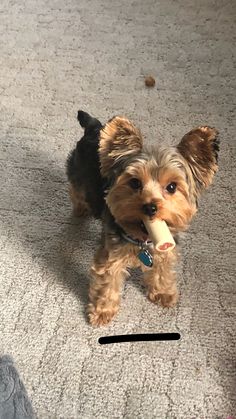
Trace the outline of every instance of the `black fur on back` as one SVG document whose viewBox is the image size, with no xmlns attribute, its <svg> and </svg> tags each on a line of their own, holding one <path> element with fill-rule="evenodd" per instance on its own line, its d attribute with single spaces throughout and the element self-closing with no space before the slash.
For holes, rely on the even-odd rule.
<svg viewBox="0 0 236 419">
<path fill-rule="evenodd" d="M 105 205 L 104 196 L 104 184 L 105 180 L 101 177 L 100 170 L 100 166 L 98 152 L 100 133 L 102 126 L 99 120 L 93 118 L 87 113 L 82 111 L 78 111 L 78 120 L 84 129 L 84 135 L 77 143 L 77 147 L 69 154 L 67 161 L 67 176 L 74 187 L 79 190 L 82 187 L 85 192 L 87 201 L 91 209 L 93 214 L 96 218 L 100 218 Z"/>
</svg>

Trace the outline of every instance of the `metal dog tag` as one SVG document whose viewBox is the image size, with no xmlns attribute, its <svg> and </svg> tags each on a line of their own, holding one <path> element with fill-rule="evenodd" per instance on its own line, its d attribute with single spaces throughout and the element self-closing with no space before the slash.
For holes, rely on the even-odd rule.
<svg viewBox="0 0 236 419">
<path fill-rule="evenodd" d="M 153 265 L 153 258 L 149 251 L 146 249 L 141 249 L 141 250 L 138 255 L 139 260 L 146 266 L 148 267 L 152 267 Z"/>
</svg>

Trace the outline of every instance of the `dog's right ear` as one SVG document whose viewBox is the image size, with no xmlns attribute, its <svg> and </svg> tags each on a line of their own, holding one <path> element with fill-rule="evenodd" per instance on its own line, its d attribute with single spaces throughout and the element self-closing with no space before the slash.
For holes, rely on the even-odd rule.
<svg viewBox="0 0 236 419">
<path fill-rule="evenodd" d="M 101 167 L 101 172 L 102 176 L 107 177 L 111 171 L 113 167 L 123 159 L 130 156 L 134 156 L 139 154 L 142 148 L 143 142 L 141 134 L 139 130 L 126 118 L 117 116 L 110 120 L 100 132 L 100 139 L 99 152 Z"/>
</svg>

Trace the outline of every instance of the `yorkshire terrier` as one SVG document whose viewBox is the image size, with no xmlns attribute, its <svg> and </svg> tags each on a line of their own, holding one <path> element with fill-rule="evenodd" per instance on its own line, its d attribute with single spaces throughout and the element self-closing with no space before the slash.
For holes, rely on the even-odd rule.
<svg viewBox="0 0 236 419">
<path fill-rule="evenodd" d="M 140 267 L 144 273 L 144 283 L 147 288 L 147 296 L 154 303 L 160 302 L 163 307 L 171 307 L 176 304 L 178 297 L 174 267 L 177 257 L 176 248 L 168 252 L 157 252 L 150 242 L 147 231 L 143 222 L 144 217 L 164 220 L 176 241 L 178 233 L 186 229 L 197 210 L 199 196 L 212 182 L 217 166 L 219 146 L 218 131 L 214 128 L 203 126 L 194 129 L 187 133 L 175 147 L 153 146 L 144 145 L 141 133 L 129 119 L 119 116 L 114 117 L 103 126 L 98 119 L 92 117 L 86 112 L 78 111 L 78 120 L 84 129 L 84 135 L 70 154 L 67 161 L 67 173 L 70 185 L 70 195 L 76 215 L 81 216 L 88 213 L 102 220 L 101 244 L 95 255 L 91 271 L 91 282 L 89 292 L 88 314 L 90 323 L 97 326 L 109 323 L 118 310 L 122 283 L 129 275 L 128 268 Z M 150 257 L 152 263 L 144 263 L 139 256 L 144 249 Z"/>
</svg>

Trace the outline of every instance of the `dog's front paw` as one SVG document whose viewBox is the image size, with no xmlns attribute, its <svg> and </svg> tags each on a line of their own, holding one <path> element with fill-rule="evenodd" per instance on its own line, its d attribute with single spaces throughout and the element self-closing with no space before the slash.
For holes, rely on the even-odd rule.
<svg viewBox="0 0 236 419">
<path fill-rule="evenodd" d="M 88 307 L 88 316 L 90 324 L 94 326 L 103 326 L 109 324 L 112 319 L 117 312 L 118 310 L 118 306 L 116 307 L 102 307 L 96 306 L 96 308 L 93 304 L 89 304 Z"/>
<path fill-rule="evenodd" d="M 178 300 L 178 294 L 177 290 L 174 294 L 161 293 L 154 289 L 148 292 L 148 297 L 150 300 L 152 302 L 156 304 L 160 302 L 160 304 L 164 307 L 174 307 L 176 304 Z"/>
</svg>

